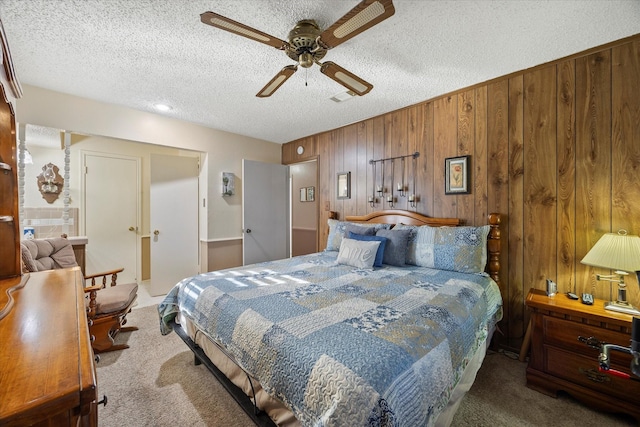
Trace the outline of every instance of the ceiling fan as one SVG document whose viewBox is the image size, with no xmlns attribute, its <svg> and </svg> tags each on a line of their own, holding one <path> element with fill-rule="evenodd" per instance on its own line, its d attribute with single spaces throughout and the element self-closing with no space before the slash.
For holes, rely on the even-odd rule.
<svg viewBox="0 0 640 427">
<path fill-rule="evenodd" d="M 315 64 L 319 65 L 322 73 L 358 95 L 364 95 L 373 89 L 373 85 L 331 61 L 319 62 L 329 50 L 335 47 L 381 22 L 394 14 L 395 10 L 391 0 L 364 0 L 328 28 L 322 31 L 314 20 L 303 20 L 298 22 L 288 35 L 288 41 L 285 41 L 210 11 L 201 14 L 201 21 L 206 24 L 268 45 L 284 51 L 292 59 L 296 61 L 297 65 L 287 65 L 264 87 L 258 92 L 257 97 L 269 97 L 292 75 L 297 71 L 298 66 L 308 68 Z"/>
</svg>

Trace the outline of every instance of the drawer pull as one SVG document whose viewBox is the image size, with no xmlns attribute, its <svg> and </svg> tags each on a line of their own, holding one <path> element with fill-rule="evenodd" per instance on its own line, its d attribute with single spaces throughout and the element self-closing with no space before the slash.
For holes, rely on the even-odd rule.
<svg viewBox="0 0 640 427">
<path fill-rule="evenodd" d="M 593 337 L 586 338 L 582 336 L 578 336 L 578 340 L 583 343 L 590 347 L 595 349 L 600 350 L 602 345 L 606 344 L 606 342 L 598 340 L 598 339 L 592 336 Z"/>
<path fill-rule="evenodd" d="M 609 375 L 604 374 L 593 368 L 586 370 L 582 368 L 579 368 L 580 373 L 582 374 L 588 379 L 593 382 L 600 383 L 609 382 L 612 380 L 607 376 Z"/>
<path fill-rule="evenodd" d="M 102 404 L 103 405 L 106 407 L 107 403 L 108 400 L 106 395 L 103 395 L 103 399 L 101 401 L 97 402 L 98 405 Z"/>
</svg>

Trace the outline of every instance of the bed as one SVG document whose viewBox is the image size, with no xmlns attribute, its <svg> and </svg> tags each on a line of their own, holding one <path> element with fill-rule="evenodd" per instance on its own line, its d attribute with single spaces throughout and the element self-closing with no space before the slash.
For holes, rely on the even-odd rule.
<svg viewBox="0 0 640 427">
<path fill-rule="evenodd" d="M 319 253 L 201 274 L 185 279 L 175 285 L 158 307 L 162 335 L 175 331 L 195 354 L 196 363 L 204 362 L 258 425 L 412 426 L 448 425 L 474 380 L 503 309 L 499 287 L 500 215 L 491 213 L 488 225 L 477 227 L 461 226 L 459 219 L 431 218 L 413 212 L 394 210 L 330 221 L 327 248 Z"/>
</svg>

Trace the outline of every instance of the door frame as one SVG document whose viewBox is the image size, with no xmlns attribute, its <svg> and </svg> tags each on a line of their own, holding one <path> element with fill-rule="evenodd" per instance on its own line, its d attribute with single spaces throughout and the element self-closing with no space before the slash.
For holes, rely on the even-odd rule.
<svg viewBox="0 0 640 427">
<path fill-rule="evenodd" d="M 80 179 L 81 183 L 80 188 L 82 202 L 79 214 L 79 220 L 78 229 L 80 235 L 86 236 L 86 184 L 85 161 L 86 156 L 92 156 L 107 157 L 135 161 L 136 167 L 136 191 L 137 195 L 136 200 L 136 256 L 136 281 L 140 283 L 142 274 L 141 247 L 141 241 L 140 228 L 142 223 L 141 200 L 141 167 L 142 159 L 137 156 L 132 156 L 79 149 L 79 163 Z M 88 245 L 92 242 L 89 240 Z"/>
<path fill-rule="evenodd" d="M 300 165 L 308 163 L 315 163 L 316 172 L 315 181 L 315 197 L 316 233 L 316 252 L 320 251 L 320 212 L 321 194 L 319 186 L 320 178 L 320 158 L 316 155 L 303 160 L 285 164 L 289 167 L 289 178 L 288 176 L 289 186 L 289 236 L 290 242 L 289 249 L 290 257 L 293 253 L 293 206 L 296 198 L 299 195 L 293 187 L 293 179 L 291 173 L 291 166 Z"/>
</svg>

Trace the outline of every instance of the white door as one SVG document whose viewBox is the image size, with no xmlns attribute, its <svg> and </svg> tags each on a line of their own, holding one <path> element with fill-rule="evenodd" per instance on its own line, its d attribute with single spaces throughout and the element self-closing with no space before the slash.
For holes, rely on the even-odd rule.
<svg viewBox="0 0 640 427">
<path fill-rule="evenodd" d="M 122 267 L 124 271 L 118 275 L 118 283 L 125 283 L 137 281 L 138 251 L 137 230 L 139 222 L 139 178 L 140 162 L 138 158 L 97 153 L 85 153 L 83 155 L 84 170 L 83 181 L 83 192 L 85 233 L 88 239 L 86 250 L 86 274 L 92 274 Z"/>
<path fill-rule="evenodd" d="M 155 295 L 164 295 L 178 282 L 184 278 L 197 274 L 199 263 L 198 230 L 198 159 L 194 157 L 182 157 L 151 154 L 150 199 L 150 255 L 151 261 L 150 294 Z"/>
<path fill-rule="evenodd" d="M 284 165 L 252 161 L 243 159 L 243 178 L 242 182 L 243 210 L 243 265 L 266 261 L 287 258 L 289 254 L 289 188 L 288 167 Z"/>
</svg>

